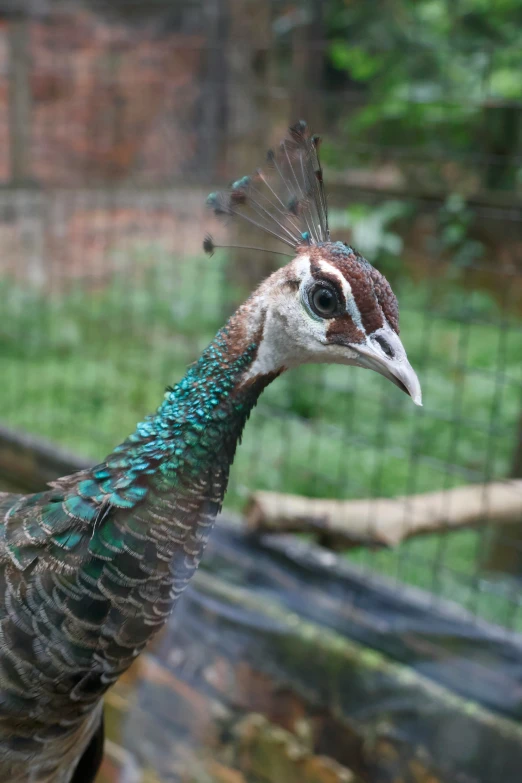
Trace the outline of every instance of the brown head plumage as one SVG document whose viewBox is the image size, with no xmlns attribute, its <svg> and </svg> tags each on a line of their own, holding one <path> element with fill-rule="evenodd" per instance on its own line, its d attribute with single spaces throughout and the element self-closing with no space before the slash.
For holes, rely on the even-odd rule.
<svg viewBox="0 0 522 783">
<path fill-rule="evenodd" d="M 353 364 L 374 370 L 385 376 L 410 395 L 417 404 L 421 404 L 420 386 L 399 338 L 399 313 L 397 300 L 386 278 L 355 250 L 345 243 L 330 240 L 327 203 L 319 154 L 319 137 L 311 135 L 305 123 L 301 121 L 289 129 L 289 134 L 275 151 L 269 151 L 265 168 L 234 182 L 229 190 L 210 194 L 207 203 L 219 217 L 240 219 L 278 239 L 293 250 L 294 259 L 263 283 L 235 318 L 243 320 L 242 329 L 247 337 L 252 335 L 252 323 L 263 336 L 252 372 L 279 372 L 284 368 L 305 362 L 328 362 Z M 215 246 L 210 237 L 205 237 L 204 249 L 213 253 Z"/>
</svg>

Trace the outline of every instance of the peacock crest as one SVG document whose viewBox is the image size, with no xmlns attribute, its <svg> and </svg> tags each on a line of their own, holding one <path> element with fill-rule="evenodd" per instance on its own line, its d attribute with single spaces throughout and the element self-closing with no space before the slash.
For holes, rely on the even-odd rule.
<svg viewBox="0 0 522 783">
<path fill-rule="evenodd" d="M 306 122 L 301 120 L 289 128 L 288 134 L 277 149 L 270 149 L 267 154 L 265 166 L 256 170 L 252 175 L 245 176 L 233 182 L 229 189 L 211 193 L 207 199 L 207 204 L 217 216 L 223 219 L 238 218 L 275 238 L 295 251 L 305 245 L 317 245 L 330 241 L 327 202 L 319 153 L 321 137 L 310 133 Z M 204 251 L 211 255 L 217 246 L 208 234 L 203 243 Z"/>
</svg>

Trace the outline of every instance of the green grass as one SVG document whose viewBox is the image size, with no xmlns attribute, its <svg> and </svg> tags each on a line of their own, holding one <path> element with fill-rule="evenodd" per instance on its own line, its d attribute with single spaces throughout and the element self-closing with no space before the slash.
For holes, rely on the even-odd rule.
<svg viewBox="0 0 522 783">
<path fill-rule="evenodd" d="M 502 323 L 499 310 L 488 297 L 466 293 L 443 282 L 418 285 L 403 284 L 401 294 L 401 334 L 423 386 L 425 407 L 419 410 L 390 383 L 370 372 L 344 367 L 306 367 L 288 374 L 268 389 L 250 421 L 233 470 L 227 506 L 240 509 L 252 489 L 261 488 L 337 498 L 387 496 L 438 489 L 508 475 L 521 399 L 522 367 L 521 322 Z M 133 429 L 136 422 L 159 404 L 165 386 L 181 377 L 188 363 L 194 360 L 224 320 L 225 260 L 199 258 L 179 263 L 160 249 L 149 248 L 132 254 L 126 266 L 103 290 L 89 291 L 84 286 L 51 296 L 18 288 L 4 281 L 0 288 L 2 375 L 0 406 L 4 423 L 50 439 L 93 460 L 100 459 Z M 513 602 L 503 594 L 483 593 L 478 571 L 485 540 L 480 532 L 469 531 L 408 541 L 393 552 L 360 551 L 349 556 L 367 567 L 457 600 L 498 623 L 512 623 Z"/>
</svg>

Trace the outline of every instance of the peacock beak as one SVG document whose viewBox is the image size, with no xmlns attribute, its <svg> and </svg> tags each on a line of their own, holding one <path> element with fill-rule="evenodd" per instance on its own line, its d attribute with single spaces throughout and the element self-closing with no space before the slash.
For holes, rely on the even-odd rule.
<svg viewBox="0 0 522 783">
<path fill-rule="evenodd" d="M 375 371 L 387 378 L 399 388 L 410 396 L 416 405 L 422 406 L 422 395 L 420 383 L 414 370 L 407 358 L 406 352 L 399 336 L 387 325 L 372 334 L 364 343 L 350 346 L 358 353 L 357 365 Z"/>
</svg>

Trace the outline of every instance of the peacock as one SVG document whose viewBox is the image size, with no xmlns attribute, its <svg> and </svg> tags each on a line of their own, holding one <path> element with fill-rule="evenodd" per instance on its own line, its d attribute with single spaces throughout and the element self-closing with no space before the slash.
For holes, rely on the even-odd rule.
<svg viewBox="0 0 522 783">
<path fill-rule="evenodd" d="M 197 567 L 226 490 L 230 469 L 243 428 L 262 391 L 286 370 L 308 362 L 355 365 L 381 373 L 421 405 L 421 387 L 400 340 L 398 302 L 385 277 L 347 243 L 331 240 L 318 137 L 302 121 L 292 126 L 279 146 L 268 153 L 264 167 L 234 182 L 227 191 L 212 193 L 206 201 L 215 214 L 227 220 L 240 219 L 282 241 L 291 260 L 268 277 L 237 310 L 176 386 L 168 387 L 156 412 L 139 423 L 133 433 L 96 466 L 52 482 L 45 491 L 30 495 L 0 494 L 0 780 L 12 783 L 92 783 L 103 752 L 102 697 L 164 625 Z M 202 245 L 210 255 L 217 247 L 208 234 Z"/>
</svg>

